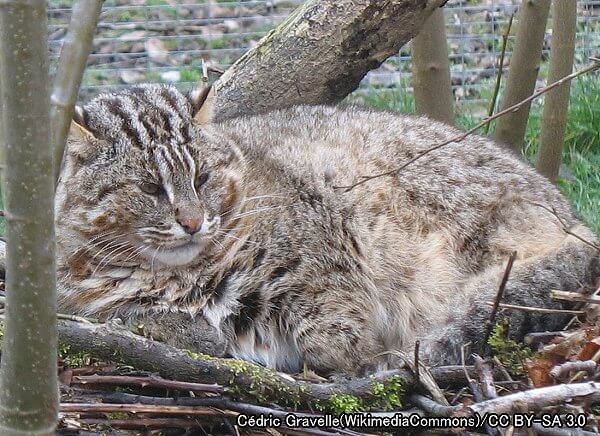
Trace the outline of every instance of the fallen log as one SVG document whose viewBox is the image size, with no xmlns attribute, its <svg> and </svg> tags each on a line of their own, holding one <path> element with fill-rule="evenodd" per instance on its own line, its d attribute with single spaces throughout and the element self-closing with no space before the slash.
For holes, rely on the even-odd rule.
<svg viewBox="0 0 600 436">
<path fill-rule="evenodd" d="M 338 379 L 334 382 L 318 383 L 296 380 L 290 376 L 271 369 L 240 360 L 212 357 L 208 355 L 180 349 L 137 335 L 126 329 L 109 324 L 98 324 L 84 323 L 68 320 L 58 320 L 58 328 L 61 347 L 67 347 L 70 353 L 87 353 L 96 358 L 134 366 L 137 370 L 150 371 L 167 379 L 184 381 L 190 383 L 216 384 L 223 387 L 228 395 L 258 404 L 276 403 L 282 406 L 302 406 L 310 409 L 329 408 L 332 399 L 341 395 L 357 397 L 366 408 L 384 407 L 389 395 L 418 386 L 418 381 L 410 371 L 400 369 L 381 372 L 367 377 Z M 459 365 L 431 368 L 431 374 L 438 384 L 445 387 L 465 384 L 465 369 Z M 472 367 L 467 367 L 468 372 L 474 374 Z"/>
</svg>

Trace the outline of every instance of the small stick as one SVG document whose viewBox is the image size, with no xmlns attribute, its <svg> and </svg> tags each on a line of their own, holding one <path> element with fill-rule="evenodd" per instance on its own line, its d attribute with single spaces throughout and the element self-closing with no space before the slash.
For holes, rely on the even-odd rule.
<svg viewBox="0 0 600 436">
<path fill-rule="evenodd" d="M 160 430 L 177 428 L 190 429 L 200 427 L 200 423 L 196 419 L 174 418 L 161 418 L 117 419 L 82 418 L 77 420 L 77 422 L 86 426 L 104 426 L 116 429 L 131 430 L 136 430 L 143 429 L 148 430 L 155 429 Z"/>
<path fill-rule="evenodd" d="M 525 99 L 497 113 L 491 117 L 487 117 L 475 126 L 467 131 L 463 133 L 431 147 L 425 150 L 404 164 L 392 170 L 372 175 L 360 176 L 361 180 L 346 186 L 334 186 L 334 189 L 341 189 L 345 192 L 348 192 L 356 187 L 376 178 L 393 175 L 399 172 L 416 161 L 436 150 L 453 143 L 457 143 L 462 141 L 482 127 L 494 120 L 510 113 L 515 112 L 528 103 L 553 89 L 579 76 L 590 72 L 600 68 L 600 60 L 595 58 L 590 58 L 594 63 L 565 77 L 541 89 Z"/>
<path fill-rule="evenodd" d="M 173 389 L 173 390 L 199 392 L 207 392 L 219 394 L 224 392 L 224 388 L 217 384 L 205 384 L 170 380 L 160 377 L 152 375 L 147 377 L 91 375 L 89 376 L 73 376 L 72 383 L 87 385 L 97 385 L 138 386 L 143 388 L 147 387 Z"/>
<path fill-rule="evenodd" d="M 226 416 L 235 417 L 239 413 L 207 407 L 171 406 L 136 404 L 114 404 L 92 403 L 62 403 L 59 410 L 64 413 L 112 413 L 116 412 L 137 413 L 150 413 L 174 415 L 205 416 Z"/>
<path fill-rule="evenodd" d="M 565 233 L 574 237 L 589 246 L 599 251 L 600 251 L 600 246 L 597 245 L 591 242 L 571 231 L 567 226 L 563 219 L 559 216 L 554 207 L 551 209 L 542 204 L 534 202 L 530 202 L 530 204 L 537 206 L 545 210 L 553 215 L 559 222 L 562 227 L 562 229 Z"/>
<path fill-rule="evenodd" d="M 588 304 L 596 305 L 600 305 L 600 298 L 591 298 L 585 295 L 576 292 L 572 292 L 556 290 L 551 290 L 551 298 L 561 300 L 576 302 L 580 302 Z"/>
<path fill-rule="evenodd" d="M 564 336 L 565 331 L 556 331 L 554 332 L 536 332 L 528 333 L 524 338 L 524 343 L 531 346 L 540 344 L 545 343 L 559 336 Z"/>
<path fill-rule="evenodd" d="M 578 371 L 569 381 L 569 383 L 572 383 L 578 380 L 587 373 L 584 371 Z M 597 363 L 600 361 L 600 350 L 598 350 L 594 355 L 591 360 Z"/>
<path fill-rule="evenodd" d="M 418 339 L 415 343 L 414 352 L 414 365 L 415 371 L 414 373 L 417 383 L 420 383 L 420 371 L 419 367 L 420 365 L 419 358 L 419 354 L 420 342 Z"/>
<path fill-rule="evenodd" d="M 494 385 L 494 380 L 491 368 L 479 355 L 474 355 L 474 366 L 476 371 L 478 375 L 479 381 L 482 389 L 481 390 L 485 399 L 492 399 L 498 397 L 497 392 Z"/>
<path fill-rule="evenodd" d="M 489 317 L 485 332 L 483 344 L 487 344 L 490 335 L 492 331 L 495 324 L 497 312 L 502 300 L 505 289 L 515 260 L 517 255 L 517 251 L 513 251 L 510 256 L 506 265 L 501 282 L 499 286 L 497 294 L 492 306 L 492 310 Z"/>
<path fill-rule="evenodd" d="M 413 394 L 408 397 L 409 402 L 421 409 L 429 415 L 436 416 L 442 416 L 446 417 L 451 416 L 458 411 L 463 409 L 463 406 L 459 405 L 456 406 L 442 405 L 431 399 L 422 395 L 417 394 Z"/>
<path fill-rule="evenodd" d="M 503 43 L 502 45 L 499 63 L 499 68 L 496 80 L 494 91 L 490 105 L 488 111 L 488 117 L 492 116 L 496 106 L 497 98 L 499 93 L 503 71 L 506 50 L 513 21 L 514 17 L 514 11 L 510 16 L 506 31 L 502 36 Z M 488 135 L 491 124 L 492 123 L 488 123 L 485 127 L 485 134 Z"/>
<path fill-rule="evenodd" d="M 585 372 L 589 374 L 595 370 L 597 365 L 597 362 L 593 360 L 588 360 L 586 361 L 581 361 L 567 362 L 563 364 L 553 367 L 549 373 L 551 377 L 555 379 L 559 379 L 572 371 L 580 371 Z"/>
<path fill-rule="evenodd" d="M 80 316 L 74 315 L 57 313 L 57 319 L 69 320 L 77 322 L 84 323 L 93 324 L 94 322 L 90 320 Z"/>
<path fill-rule="evenodd" d="M 584 383 L 564 384 L 528 390 L 511 394 L 471 405 L 466 407 L 472 412 L 481 414 L 488 413 L 517 413 L 525 411 L 532 412 L 537 411 L 549 406 L 554 406 L 558 404 L 562 404 L 569 400 L 580 398 L 593 402 L 600 401 L 600 383 L 594 382 L 586 382 Z"/>
<path fill-rule="evenodd" d="M 200 407 L 230 410 L 237 413 L 256 416 L 261 415 L 271 415 L 285 420 L 285 418 L 289 413 L 289 411 L 250 404 L 219 397 L 204 398 L 192 397 L 167 398 L 161 397 L 156 397 L 118 392 L 108 392 L 98 391 L 86 392 L 82 390 L 82 394 L 86 396 L 85 400 L 92 401 L 100 399 L 106 404 L 117 403 L 123 406 L 130 404 L 138 404 L 160 406 L 171 406 Z M 348 436 L 355 436 L 359 434 L 351 430 L 336 429 L 334 430 L 340 434 Z M 295 412 L 296 416 L 301 417 L 320 417 L 324 415 Z"/>
<path fill-rule="evenodd" d="M 581 315 L 585 314 L 585 311 L 558 309 L 542 308 L 526 306 L 514 305 L 511 304 L 499 303 L 500 308 L 517 310 L 526 312 L 541 313 L 564 314 Z M 486 303 L 492 307 L 495 303 L 490 301 Z"/>
<path fill-rule="evenodd" d="M 505 381 L 507 381 L 511 383 L 515 383 L 511 376 L 508 372 L 505 367 L 500 361 L 497 356 L 494 356 L 493 359 L 495 365 L 502 374 L 502 375 L 505 379 Z"/>
<path fill-rule="evenodd" d="M 481 391 L 478 385 L 474 379 L 470 377 L 466 367 L 465 349 L 471 344 L 469 343 L 462 345 L 461 352 L 461 363 L 464 370 L 465 376 L 467 380 L 468 385 L 473 395 L 473 399 L 477 402 L 481 402 L 485 400 Z M 489 436 L 495 436 L 497 433 L 497 431 L 491 427 L 487 422 L 484 427 L 486 432 Z"/>
<path fill-rule="evenodd" d="M 424 387 L 438 403 L 445 405 L 449 405 L 449 404 L 433 375 L 427 366 L 418 361 L 420 378 L 416 377 L 417 367 L 415 367 L 415 363 L 406 352 L 398 350 L 390 350 L 376 355 L 375 357 L 386 355 L 393 355 L 398 356 L 411 371 L 414 376 L 416 383 Z M 467 371 L 466 366 L 464 371 Z"/>
<path fill-rule="evenodd" d="M 204 59 L 202 59 L 201 67 L 202 69 L 202 81 L 206 83 L 209 81 L 207 64 L 206 63 Z"/>
</svg>

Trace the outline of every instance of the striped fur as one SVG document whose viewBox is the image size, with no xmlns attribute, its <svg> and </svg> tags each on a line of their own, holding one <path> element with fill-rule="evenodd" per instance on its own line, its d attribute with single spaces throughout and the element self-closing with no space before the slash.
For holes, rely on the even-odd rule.
<svg viewBox="0 0 600 436">
<path fill-rule="evenodd" d="M 101 95 L 85 106 L 83 116 L 87 137 L 71 137 L 56 200 L 61 305 L 66 311 L 103 318 L 121 317 L 132 322 L 149 318 L 158 328 L 153 335 L 185 348 L 202 348 L 195 333 L 200 322 L 207 321 L 229 354 L 285 370 L 298 370 L 304 363 L 318 371 L 353 371 L 384 360 L 385 351 L 410 349 L 419 337 L 427 360 L 433 363 L 456 361 L 463 342 L 479 342 L 506 256 L 515 249 L 520 253 L 505 293 L 507 303 L 558 306 L 546 293 L 551 289 L 575 289 L 598 273 L 598 255 L 592 248 L 565 234 L 556 218 L 538 205 L 553 209 L 581 236 L 593 241 L 595 236 L 575 219 L 567 202 L 554 187 L 525 164 L 480 136 L 441 149 L 391 177 L 374 180 L 347 193 L 333 188 L 351 183 L 360 175 L 388 171 L 428 148 L 457 134 L 453 128 L 429 120 L 360 108 L 300 107 L 208 125 L 197 125 L 189 99 L 171 87 L 144 85 L 118 94 Z M 514 332 L 523 334 L 528 329 L 555 327 L 561 320 L 544 315 L 524 317 L 510 314 Z M 197 232 L 190 233 L 186 223 L 198 223 Z"/>
</svg>

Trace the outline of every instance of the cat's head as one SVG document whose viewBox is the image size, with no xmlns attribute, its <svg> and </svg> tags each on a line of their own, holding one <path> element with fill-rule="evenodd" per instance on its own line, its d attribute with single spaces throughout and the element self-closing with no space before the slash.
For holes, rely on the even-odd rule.
<svg viewBox="0 0 600 436">
<path fill-rule="evenodd" d="M 240 180 L 244 164 L 242 154 L 231 141 L 208 127 L 212 118 L 213 91 L 206 90 L 186 96 L 170 86 L 142 85 L 117 94 L 101 94 L 82 108 L 77 108 L 71 128 L 57 198 L 57 227 L 60 238 L 80 238 L 99 259 L 108 256 L 107 262 L 114 259 L 129 262 L 142 258 L 157 265 L 176 266 L 189 264 L 212 247 L 224 227 L 235 214 L 244 196 Z"/>
</svg>

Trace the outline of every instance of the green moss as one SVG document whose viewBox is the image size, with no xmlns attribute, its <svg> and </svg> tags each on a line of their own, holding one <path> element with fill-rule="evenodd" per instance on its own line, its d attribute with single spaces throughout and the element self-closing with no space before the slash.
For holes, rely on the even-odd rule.
<svg viewBox="0 0 600 436">
<path fill-rule="evenodd" d="M 524 364 L 527 359 L 531 359 L 534 354 L 530 348 L 509 338 L 509 324 L 508 319 L 503 319 L 496 324 L 487 342 L 491 348 L 493 353 L 506 368 L 510 372 L 516 375 L 522 375 L 524 372 Z"/>
<path fill-rule="evenodd" d="M 332 412 L 337 414 L 346 413 L 352 413 L 364 411 L 365 407 L 362 399 L 356 396 L 345 394 L 332 394 L 329 400 L 329 408 Z"/>
<path fill-rule="evenodd" d="M 372 387 L 372 392 L 375 399 L 371 405 L 371 408 L 388 411 L 400 408 L 402 407 L 402 402 L 401 400 L 404 392 L 402 384 L 402 379 L 398 376 L 394 376 L 383 382 L 373 382 Z"/>
<path fill-rule="evenodd" d="M 59 357 L 65 360 L 65 362 L 69 367 L 74 368 L 89 365 L 91 362 L 92 357 L 90 354 L 83 352 L 75 352 L 71 350 L 71 346 L 63 343 L 59 343 L 58 349 L 58 353 Z"/>
<path fill-rule="evenodd" d="M 106 413 L 106 417 L 111 420 L 122 420 L 127 419 L 129 418 L 129 414 L 125 412 L 108 412 L 110 413 Z"/>
<path fill-rule="evenodd" d="M 301 403 L 301 397 L 304 390 L 302 386 L 292 387 L 283 382 L 280 376 L 272 369 L 260 367 L 252 363 L 235 359 L 228 359 L 218 358 L 185 350 L 192 359 L 212 362 L 215 366 L 229 369 L 231 373 L 230 379 L 224 384 L 227 391 L 232 395 L 238 397 L 252 398 L 260 403 L 264 403 L 276 397 L 283 406 L 296 407 Z M 246 379 L 242 389 L 239 382 L 240 377 Z M 247 382 L 249 378 L 250 383 Z"/>
</svg>

